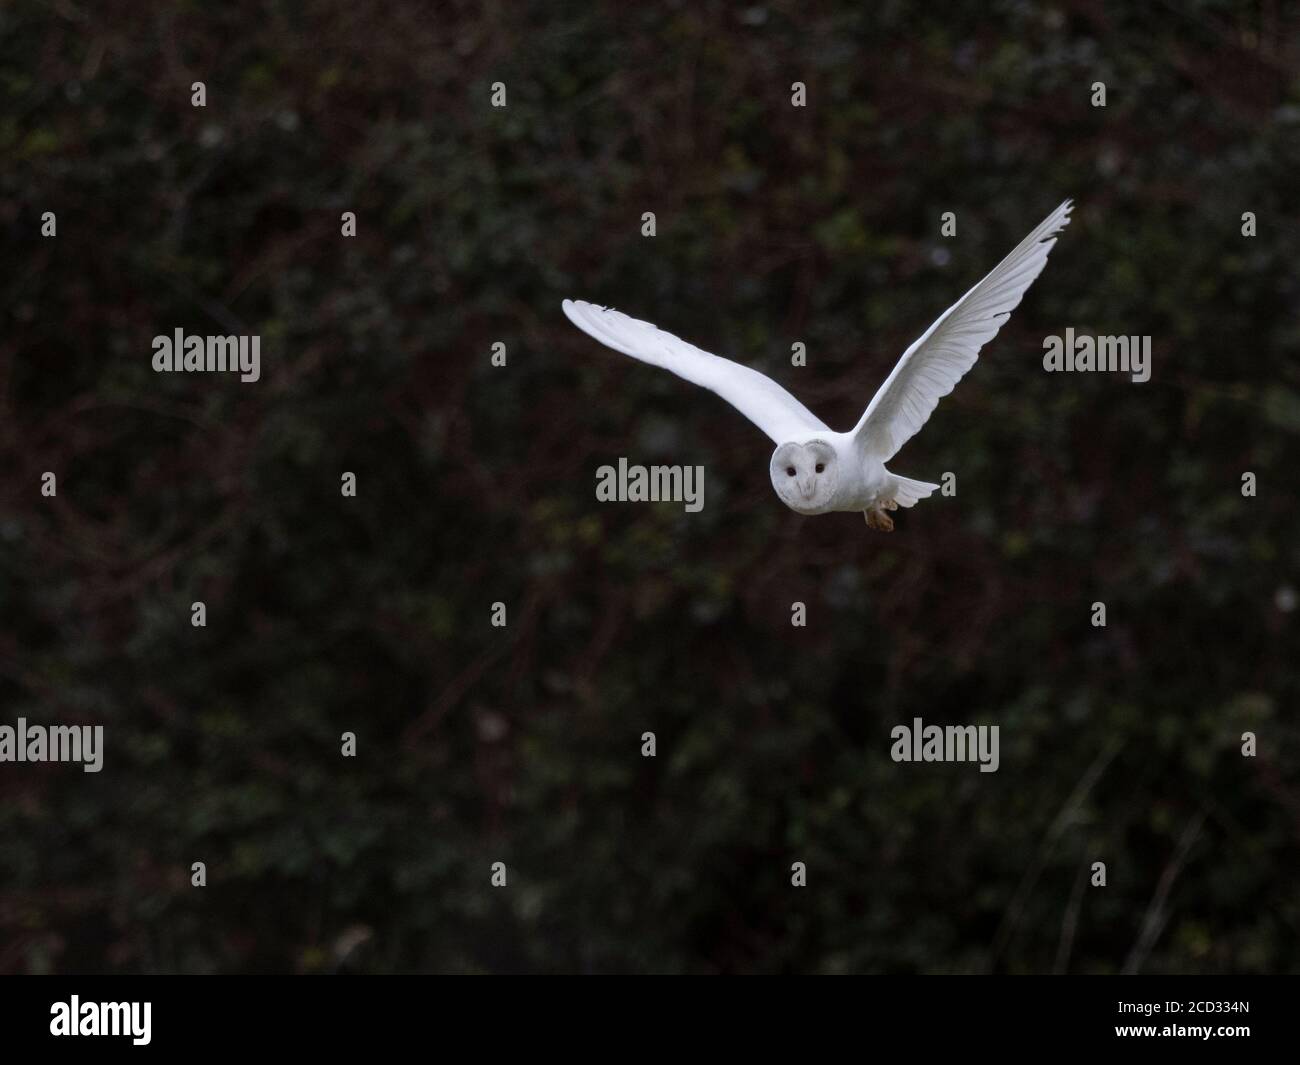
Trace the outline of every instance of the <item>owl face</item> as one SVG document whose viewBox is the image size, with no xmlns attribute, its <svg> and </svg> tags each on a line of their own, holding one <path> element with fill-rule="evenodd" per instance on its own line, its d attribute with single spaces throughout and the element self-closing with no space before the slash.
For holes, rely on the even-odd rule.
<svg viewBox="0 0 1300 1065">
<path fill-rule="evenodd" d="M 789 443 L 780 445 L 773 454 L 770 465 L 770 474 L 773 486 L 778 496 L 787 506 L 801 514 L 817 514 L 826 512 L 831 506 L 838 482 L 838 460 L 835 450 L 828 444 L 818 439 L 805 444 Z"/>
</svg>

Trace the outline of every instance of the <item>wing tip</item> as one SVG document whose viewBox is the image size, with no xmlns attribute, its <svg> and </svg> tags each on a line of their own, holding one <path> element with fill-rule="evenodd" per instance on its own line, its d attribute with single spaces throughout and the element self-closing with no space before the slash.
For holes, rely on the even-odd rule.
<svg viewBox="0 0 1300 1065">
<path fill-rule="evenodd" d="M 592 314 L 611 312 L 618 313 L 612 308 L 607 306 L 595 304 L 582 300 L 562 299 L 561 310 L 572 320 L 576 320 L 575 316 L 585 313 Z"/>
<path fill-rule="evenodd" d="M 1055 242 L 1056 235 L 1069 224 L 1074 204 L 1073 198 L 1069 197 L 1050 213 L 1031 235 L 1030 240 L 1039 246 L 1046 245 L 1048 251 Z"/>
<path fill-rule="evenodd" d="M 598 317 L 606 308 L 595 305 L 583 300 L 564 299 L 561 304 L 561 308 L 566 317 L 575 325 L 586 332 L 591 332 L 588 323 Z"/>
</svg>

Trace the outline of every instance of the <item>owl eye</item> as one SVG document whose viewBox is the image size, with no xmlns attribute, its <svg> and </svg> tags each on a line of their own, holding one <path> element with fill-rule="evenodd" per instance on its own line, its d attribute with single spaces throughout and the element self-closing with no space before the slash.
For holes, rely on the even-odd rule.
<svg viewBox="0 0 1300 1065">
<path fill-rule="evenodd" d="M 825 468 L 824 464 L 818 463 L 815 468 L 816 473 L 822 473 Z"/>
<path fill-rule="evenodd" d="M 786 468 L 787 475 L 792 477 L 796 474 L 795 468 L 791 466 Z"/>
</svg>

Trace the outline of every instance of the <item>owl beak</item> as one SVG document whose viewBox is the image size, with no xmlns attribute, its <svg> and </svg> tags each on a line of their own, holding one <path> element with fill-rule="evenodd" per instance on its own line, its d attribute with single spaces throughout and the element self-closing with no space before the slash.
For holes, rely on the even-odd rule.
<svg viewBox="0 0 1300 1065">
<path fill-rule="evenodd" d="M 799 487 L 802 498 L 806 500 L 812 497 L 814 489 L 814 483 L 812 478 L 800 481 Z"/>
</svg>

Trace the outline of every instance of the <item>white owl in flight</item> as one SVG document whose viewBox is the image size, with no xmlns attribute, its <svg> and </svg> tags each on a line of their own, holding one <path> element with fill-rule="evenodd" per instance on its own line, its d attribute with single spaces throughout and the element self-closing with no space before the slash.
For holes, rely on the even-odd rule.
<svg viewBox="0 0 1300 1065">
<path fill-rule="evenodd" d="M 563 300 L 563 311 L 576 326 L 607 346 L 716 392 L 752 421 L 778 445 L 770 461 L 770 478 L 779 499 L 802 515 L 862 511 L 870 528 L 891 532 L 894 523 L 886 511 L 910 507 L 940 486 L 894 474 L 883 465 L 924 425 L 939 402 L 973 366 L 983 345 L 992 339 L 1044 267 L 1057 233 L 1068 223 L 1072 202 L 1066 199 L 991 272 L 943 314 L 904 354 L 849 433 L 834 432 L 778 383 L 755 370 L 708 353 L 652 325 L 619 312 L 580 301 Z"/>
</svg>

